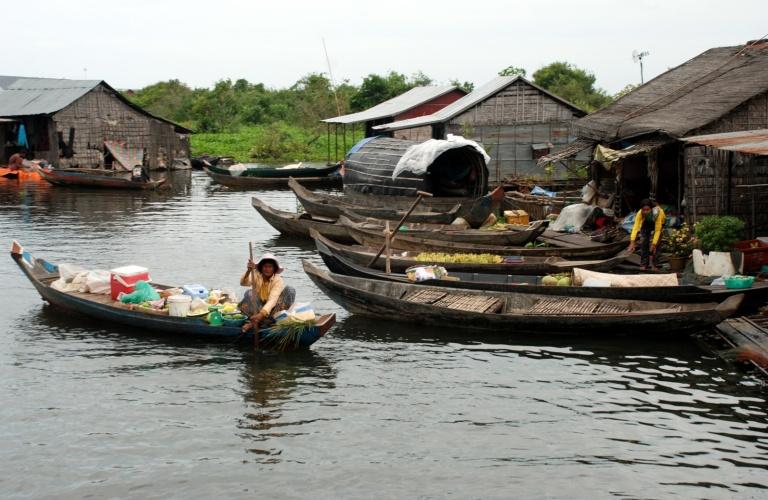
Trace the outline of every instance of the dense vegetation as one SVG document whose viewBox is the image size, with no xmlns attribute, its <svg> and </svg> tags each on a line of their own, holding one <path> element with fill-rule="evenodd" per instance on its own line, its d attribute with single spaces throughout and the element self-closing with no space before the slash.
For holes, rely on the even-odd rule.
<svg viewBox="0 0 768 500">
<path fill-rule="evenodd" d="M 363 110 L 400 94 L 416 86 L 433 84 L 432 79 L 421 72 L 408 76 L 390 70 L 386 75 L 369 74 L 358 87 L 346 81 L 334 87 L 323 73 L 309 73 L 287 89 L 274 89 L 242 79 L 218 81 L 212 88 L 192 88 L 178 80 L 159 82 L 128 94 L 129 99 L 152 112 L 197 131 L 192 137 L 192 154 L 234 155 L 239 161 L 277 161 L 326 160 L 328 148 L 327 130 L 321 119 Z M 589 111 L 593 111 L 611 102 L 613 98 L 594 85 L 594 74 L 565 62 L 556 62 L 533 72 L 533 82 Z M 525 69 L 512 66 L 500 71 L 501 75 L 526 75 Z M 469 92 L 475 86 L 470 82 L 450 82 Z M 347 134 L 347 147 L 360 137 L 362 132 L 358 126 L 357 137 Z"/>
</svg>

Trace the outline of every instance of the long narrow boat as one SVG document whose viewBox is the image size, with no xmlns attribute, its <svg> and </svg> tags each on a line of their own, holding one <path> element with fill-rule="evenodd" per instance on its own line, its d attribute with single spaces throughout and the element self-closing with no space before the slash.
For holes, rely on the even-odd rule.
<svg viewBox="0 0 768 500">
<path fill-rule="evenodd" d="M 338 166 L 334 165 L 321 168 L 310 167 L 294 168 L 289 169 L 274 167 L 247 168 L 238 175 L 233 175 L 229 169 L 216 166 L 205 166 L 203 171 L 216 182 L 229 187 L 242 188 L 286 187 L 291 177 L 301 178 L 302 182 L 313 185 L 338 186 L 342 184 L 342 177 L 336 173 Z"/>
<path fill-rule="evenodd" d="M 314 229 L 323 235 L 340 242 L 355 243 L 347 232 L 346 228 L 335 220 L 319 217 L 315 217 L 307 213 L 296 213 L 278 210 L 271 207 L 256 197 L 252 197 L 252 206 L 270 225 L 284 235 L 310 239 L 310 229 Z"/>
<path fill-rule="evenodd" d="M 732 296 L 721 303 L 689 304 L 628 300 L 613 300 L 571 297 L 556 297 L 532 294 L 469 290 L 391 282 L 339 275 L 319 269 L 307 260 L 303 260 L 304 271 L 317 286 L 336 303 L 353 313 L 406 322 L 453 328 L 492 330 L 503 334 L 524 333 L 613 334 L 635 334 L 693 332 L 710 328 L 734 313 L 743 299 L 743 295 Z"/>
<path fill-rule="evenodd" d="M 326 266 L 331 272 L 342 275 L 412 284 L 463 289 L 536 294 L 575 297 L 632 300 L 662 300 L 670 302 L 689 303 L 719 302 L 732 295 L 745 294 L 745 302 L 762 304 L 768 297 L 768 282 L 757 283 L 750 289 L 728 289 L 723 286 L 705 286 L 683 285 L 676 286 L 612 287 L 546 286 L 541 284 L 541 276 L 536 276 L 451 272 L 448 279 L 438 279 L 412 282 L 403 273 L 387 273 L 357 264 L 344 257 L 337 255 L 321 241 L 316 241 L 317 249 Z"/>
<path fill-rule="evenodd" d="M 250 339 L 253 343 L 253 333 L 242 334 L 240 327 L 211 326 L 204 320 L 198 317 L 172 317 L 168 315 L 132 309 L 127 305 L 111 300 L 110 295 L 58 291 L 50 285 L 59 278 L 58 266 L 33 256 L 14 241 L 11 250 L 11 256 L 44 300 L 55 306 L 67 311 L 81 314 L 110 323 L 120 324 L 144 330 L 149 330 L 182 336 L 198 336 L 208 338 Z M 259 331 L 260 339 L 259 346 L 263 349 L 306 348 L 321 338 L 335 323 L 335 314 L 326 314 L 317 319 L 316 324 L 302 332 L 295 344 L 284 346 L 278 329 L 264 329 Z M 154 284 L 155 288 L 167 288 L 160 285 Z"/>
<path fill-rule="evenodd" d="M 167 181 L 166 177 L 157 180 L 141 181 L 135 181 L 125 175 L 130 175 L 130 173 L 116 172 L 104 170 L 92 169 L 39 169 L 39 173 L 43 179 L 54 185 L 60 186 L 79 187 L 90 187 L 120 189 L 143 190 L 151 190 L 155 189 Z"/>
<path fill-rule="evenodd" d="M 397 234 L 397 239 L 405 235 L 411 238 L 423 238 L 432 241 L 440 241 L 492 246 L 521 246 L 536 240 L 546 229 L 548 221 L 543 220 L 534 222 L 527 226 L 518 225 L 510 226 L 504 230 L 476 229 L 468 229 L 463 227 L 450 225 L 435 225 L 438 227 L 420 227 L 414 224 L 406 225 Z M 379 234 L 383 234 L 384 225 L 383 221 L 369 222 L 357 222 L 342 214 L 338 220 L 340 224 L 346 227 L 358 228 L 362 230 L 369 230 Z"/>
<path fill-rule="evenodd" d="M 504 246 L 467 243 L 460 240 L 442 239 L 445 233 L 437 238 L 414 235 L 418 232 L 405 231 L 398 232 L 391 242 L 392 248 L 400 250 L 472 253 L 483 253 L 508 256 L 529 256 L 592 259 L 608 258 L 627 248 L 628 244 L 625 240 L 606 244 L 596 243 L 589 246 L 557 247 L 559 246 L 526 248 L 521 246 Z M 348 219 L 339 218 L 347 229 L 349 236 L 362 245 L 373 247 L 380 247 L 384 244 L 385 238 L 383 231 L 365 224 L 353 222 Z"/>
<path fill-rule="evenodd" d="M 399 220 L 406 212 L 402 210 L 392 209 L 389 204 L 382 205 L 389 208 L 373 207 L 364 207 L 353 205 L 340 197 L 316 193 L 304 187 L 295 179 L 291 179 L 288 184 L 306 211 L 313 216 L 337 219 L 342 215 L 344 210 L 351 210 L 363 216 L 391 220 Z M 461 205 L 457 203 L 452 206 L 450 210 L 443 212 L 433 212 L 417 207 L 407 219 L 413 222 L 428 222 L 444 224 L 449 224 L 456 218 Z"/>
<path fill-rule="evenodd" d="M 403 273 L 407 268 L 417 265 L 439 264 L 451 272 L 459 272 L 501 274 L 534 275 L 541 275 L 565 272 L 569 271 L 576 267 L 598 271 L 609 271 L 620 264 L 628 257 L 629 253 L 625 251 L 609 259 L 599 260 L 567 260 L 559 257 L 523 256 L 512 256 L 505 259 L 500 263 L 444 262 L 437 260 L 416 260 L 422 252 L 416 251 L 398 251 L 392 254 L 390 261 L 392 271 Z M 368 266 L 370 261 L 378 252 L 378 248 L 374 248 L 360 245 L 345 245 L 331 241 L 312 229 L 310 233 L 315 241 L 323 243 L 336 254 L 342 256 L 359 265 Z M 376 269 L 384 269 L 385 263 L 385 258 L 383 253 L 372 267 Z"/>
</svg>

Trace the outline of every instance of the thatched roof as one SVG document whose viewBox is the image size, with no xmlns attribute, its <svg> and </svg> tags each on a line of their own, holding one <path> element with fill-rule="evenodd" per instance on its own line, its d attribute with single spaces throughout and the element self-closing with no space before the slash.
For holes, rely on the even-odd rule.
<svg viewBox="0 0 768 500">
<path fill-rule="evenodd" d="M 713 48 L 657 77 L 608 106 L 575 122 L 576 131 L 579 136 L 608 142 L 650 133 L 659 132 L 678 138 L 692 131 L 711 123 L 751 98 L 768 91 L 768 43 L 764 40 L 741 46 Z"/>
</svg>

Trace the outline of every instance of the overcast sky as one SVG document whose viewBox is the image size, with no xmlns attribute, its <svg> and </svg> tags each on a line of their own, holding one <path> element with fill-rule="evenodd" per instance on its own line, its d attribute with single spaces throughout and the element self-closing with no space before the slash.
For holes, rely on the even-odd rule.
<svg viewBox="0 0 768 500">
<path fill-rule="evenodd" d="M 309 72 L 328 72 L 322 42 L 325 38 L 334 79 L 359 84 L 365 75 L 393 70 L 409 75 L 420 70 L 441 84 L 454 79 L 483 84 L 508 65 L 523 66 L 530 76 L 537 68 L 560 59 L 594 72 L 598 86 L 613 94 L 629 83 L 639 83 L 639 66 L 631 60 L 633 50 L 649 51 L 644 63 L 646 80 L 714 46 L 739 45 L 768 33 L 768 11 L 765 0 L 733 0 L 729 2 L 704 0 L 566 1 L 562 0 L 518 1 L 329 1 L 139 0 L 118 3 L 102 0 L 3 2 L 3 48 L 0 52 L 0 75 L 101 79 L 118 88 L 137 88 L 173 77 L 195 87 L 206 87 L 223 78 L 242 78 L 277 88 L 290 86 Z"/>
</svg>

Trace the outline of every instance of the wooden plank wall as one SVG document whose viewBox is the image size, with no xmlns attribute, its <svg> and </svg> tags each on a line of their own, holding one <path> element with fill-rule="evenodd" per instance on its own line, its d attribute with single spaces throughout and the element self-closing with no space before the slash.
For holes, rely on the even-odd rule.
<svg viewBox="0 0 768 500">
<path fill-rule="evenodd" d="M 187 135 L 175 133 L 173 125 L 161 121 L 144 114 L 129 106 L 104 87 L 99 86 L 61 111 L 55 114 L 53 118 L 56 130 L 63 133 L 64 141 L 68 140 L 70 126 L 75 129 L 74 157 L 68 160 L 59 159 L 60 166 L 103 167 L 103 140 L 113 140 L 146 149 L 147 161 L 150 168 L 156 168 L 164 161 L 167 165 L 173 157 L 189 157 L 189 145 Z"/>
<path fill-rule="evenodd" d="M 475 140 L 484 146 L 492 159 L 489 168 L 492 182 L 508 177 L 544 177 L 545 173 L 536 164 L 532 148 L 533 144 L 552 143 L 555 149 L 575 140 L 572 130 L 572 123 L 577 118 L 574 110 L 528 84 L 521 81 L 517 81 L 486 100 L 449 121 L 446 126 L 446 133 L 457 134 Z M 563 169 L 556 174 L 566 175 Z"/>
</svg>

